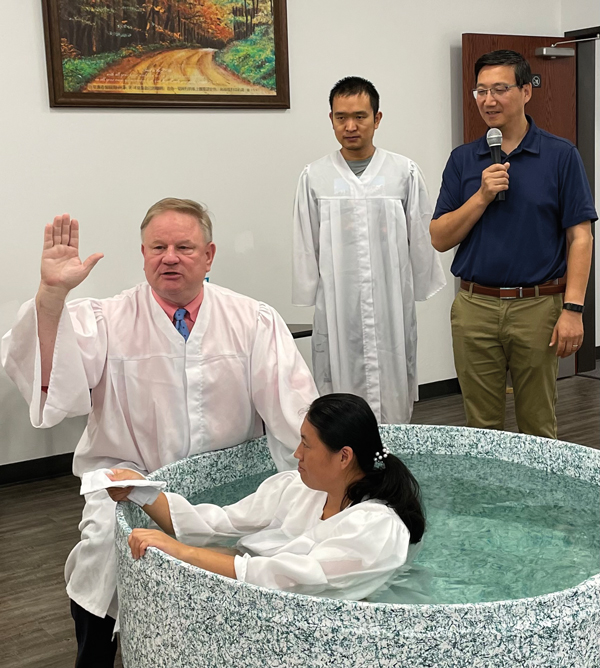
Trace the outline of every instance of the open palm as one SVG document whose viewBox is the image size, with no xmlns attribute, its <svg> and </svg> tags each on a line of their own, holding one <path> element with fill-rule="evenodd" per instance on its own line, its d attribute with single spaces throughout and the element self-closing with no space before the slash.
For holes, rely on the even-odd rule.
<svg viewBox="0 0 600 668">
<path fill-rule="evenodd" d="M 41 277 L 42 283 L 51 288 L 58 288 L 67 292 L 80 284 L 89 274 L 98 261 L 104 256 L 100 252 L 89 256 L 83 263 L 79 257 L 79 225 L 77 220 L 71 219 L 67 213 L 63 215 L 55 217 L 53 223 L 46 225 L 44 235 L 44 244 L 41 265 Z"/>
</svg>

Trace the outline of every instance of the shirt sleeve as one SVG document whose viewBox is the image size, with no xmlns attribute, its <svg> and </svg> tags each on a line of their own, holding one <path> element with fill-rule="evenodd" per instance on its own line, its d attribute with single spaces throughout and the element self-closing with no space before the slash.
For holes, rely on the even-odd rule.
<svg viewBox="0 0 600 668">
<path fill-rule="evenodd" d="M 296 306 L 314 306 L 316 299 L 316 295 L 319 278 L 319 231 L 318 208 L 317 203 L 311 194 L 309 180 L 309 167 L 307 166 L 302 173 L 298 185 L 294 207 L 293 236 L 293 274 L 292 303 Z"/>
<path fill-rule="evenodd" d="M 88 414 L 91 409 L 90 392 L 99 382 L 105 367 L 107 347 L 107 338 L 100 302 L 91 300 L 77 300 L 65 305 L 58 326 L 51 373 L 47 394 L 41 391 L 41 360 L 35 299 L 21 306 L 16 325 L 2 339 L 2 363 L 7 373 L 15 383 L 30 407 L 30 419 L 33 427 L 44 428 L 53 427 L 65 418 Z"/>
<path fill-rule="evenodd" d="M 575 146 L 570 146 L 570 150 L 566 153 L 564 161 L 559 171 L 560 183 L 559 190 L 561 223 L 563 228 L 567 228 L 589 220 L 595 222 L 598 218 L 594 205 L 593 198 L 581 156 Z"/>
<path fill-rule="evenodd" d="M 432 211 L 429 197 L 423 175 L 416 163 L 411 162 L 409 174 L 409 188 L 406 206 L 407 231 L 415 297 L 415 301 L 424 301 L 432 296 L 447 284 L 439 255 L 432 245 L 429 227 L 432 216 Z"/>
<path fill-rule="evenodd" d="M 212 504 L 204 504 L 192 505 L 182 496 L 172 493 L 165 493 L 169 506 L 176 538 L 185 544 L 200 547 L 211 543 L 220 538 L 239 537 L 255 532 L 269 525 L 273 519 L 285 491 L 298 475 L 294 472 L 286 471 L 272 476 L 263 482 L 254 493 L 234 504 L 223 507 Z"/>
<path fill-rule="evenodd" d="M 461 207 L 464 203 L 461 199 L 461 175 L 458 166 L 456 152 L 452 151 L 443 173 L 440 191 L 432 219 L 436 220 L 445 214 L 456 210 Z"/>
<path fill-rule="evenodd" d="M 410 537 L 407 529 L 398 516 L 389 512 L 356 509 L 345 518 L 325 540 L 317 543 L 305 554 L 294 553 L 295 540 L 286 546 L 286 551 L 272 557 L 252 556 L 236 557 L 235 562 L 236 577 L 251 584 L 298 593 L 311 595 L 324 594 L 339 597 L 363 598 L 377 589 L 406 561 Z M 307 536 L 301 536 L 297 540 L 301 545 L 302 552 L 306 550 Z"/>
<path fill-rule="evenodd" d="M 300 427 L 307 409 L 318 394 L 314 381 L 284 321 L 276 311 L 264 303 L 260 303 L 256 336 L 252 351 L 251 366 L 251 389 L 253 403 L 265 424 L 268 446 L 278 471 L 296 468 L 296 462 L 293 456 L 300 440 Z"/>
</svg>

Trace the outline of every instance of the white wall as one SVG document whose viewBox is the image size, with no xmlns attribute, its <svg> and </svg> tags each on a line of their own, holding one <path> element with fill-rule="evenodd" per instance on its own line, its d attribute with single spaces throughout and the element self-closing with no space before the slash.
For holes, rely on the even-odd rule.
<svg viewBox="0 0 600 668">
<path fill-rule="evenodd" d="M 479 0 L 430 1 L 288 0 L 292 110 L 285 111 L 50 110 L 48 100 L 40 0 L 19 0 L 4 7 L 5 24 L 19 29 L 5 30 L 0 45 L 1 61 L 12 65 L 3 70 L 3 101 L 0 114 L 2 230 L 2 261 L 0 265 L 0 334 L 10 328 L 19 304 L 35 294 L 43 225 L 56 213 L 69 212 L 81 220 L 83 254 L 101 250 L 106 256 L 75 296 L 109 296 L 142 279 L 137 228 L 148 205 L 167 195 L 205 200 L 214 214 L 218 252 L 211 280 L 272 303 L 288 321 L 310 322 L 312 313 L 290 306 L 291 208 L 297 177 L 304 164 L 337 148 L 327 117 L 327 95 L 335 80 L 352 73 L 372 79 L 380 90 L 384 119 L 376 138 L 378 145 L 410 156 L 421 165 L 435 200 L 448 153 L 461 141 L 461 33 L 478 32 L 562 35 L 562 0 L 506 0 L 498 12 Z M 34 431 L 28 424 L 26 405 L 0 370 L 0 464 L 72 451 L 83 420 L 73 421 L 49 432 Z M 450 280 L 447 289 L 419 308 L 419 377 L 421 384 L 454 377 L 448 313 L 455 288 Z M 448 252 L 443 259 L 447 271 L 451 260 Z"/>
<path fill-rule="evenodd" d="M 600 26 L 600 3 L 596 0 L 579 0 L 575 1 L 567 0 L 562 0 L 561 5 L 561 30 L 564 32 Z"/>
</svg>

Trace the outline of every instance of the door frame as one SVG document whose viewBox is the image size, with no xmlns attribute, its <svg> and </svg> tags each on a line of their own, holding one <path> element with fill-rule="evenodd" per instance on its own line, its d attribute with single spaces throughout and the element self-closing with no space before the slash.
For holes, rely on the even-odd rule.
<svg viewBox="0 0 600 668">
<path fill-rule="evenodd" d="M 595 129 L 597 76 L 596 69 L 596 48 L 599 48 L 596 41 L 576 43 L 577 57 L 577 144 L 592 191 L 595 198 L 595 179 L 596 167 L 595 163 L 596 133 Z M 576 373 L 591 371 L 596 368 L 596 273 L 595 240 L 594 241 L 590 278 L 586 294 L 583 320 L 585 335 L 582 346 L 576 357 Z M 600 32 L 600 26 L 579 30 L 564 32 L 565 39 L 584 39 L 595 38 Z M 592 232 L 595 237 L 595 224 L 592 224 Z M 600 203 L 596 202 L 597 209 Z"/>
</svg>

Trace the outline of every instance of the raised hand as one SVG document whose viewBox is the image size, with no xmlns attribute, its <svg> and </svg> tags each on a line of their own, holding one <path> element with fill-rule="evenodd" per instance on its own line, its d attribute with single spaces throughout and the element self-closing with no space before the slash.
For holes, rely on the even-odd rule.
<svg viewBox="0 0 600 668">
<path fill-rule="evenodd" d="M 45 226 L 44 243 L 41 265 L 41 282 L 35 299 L 38 321 L 38 333 L 41 356 L 41 382 L 42 388 L 49 386 L 55 345 L 59 322 L 68 292 L 83 281 L 104 254 L 98 253 L 91 255 L 82 263 L 79 257 L 79 224 L 75 219 L 71 220 L 68 214 L 55 217 L 53 223 Z"/>
<path fill-rule="evenodd" d="M 98 261 L 104 256 L 101 252 L 89 256 L 83 263 L 79 257 L 79 225 L 77 220 L 71 218 L 67 213 L 63 215 L 55 217 L 53 223 L 46 225 L 44 235 L 44 243 L 41 266 L 41 287 L 50 289 L 55 293 L 63 293 L 65 297 L 69 291 L 79 285 L 89 274 Z"/>
</svg>

